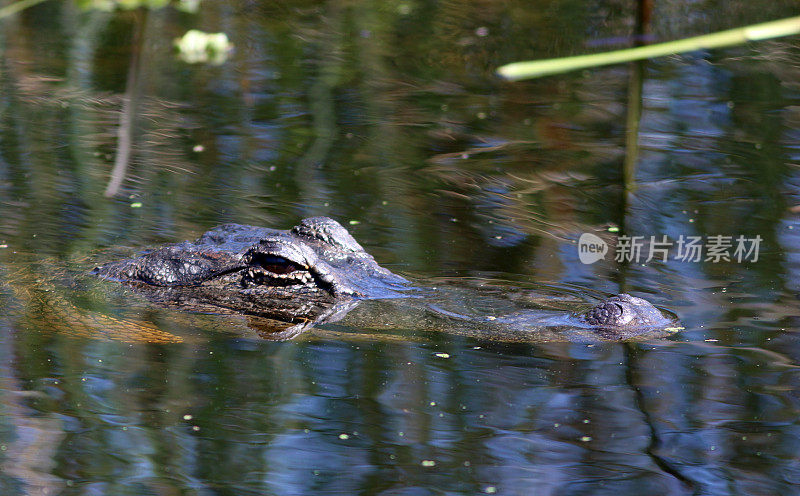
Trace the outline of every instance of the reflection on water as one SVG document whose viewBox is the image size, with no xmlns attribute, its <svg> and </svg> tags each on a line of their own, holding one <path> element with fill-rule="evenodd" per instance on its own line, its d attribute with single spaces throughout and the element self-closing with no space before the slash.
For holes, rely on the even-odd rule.
<svg viewBox="0 0 800 496">
<path fill-rule="evenodd" d="M 79 11 L 71 2 L 44 2 L 0 23 L 0 489 L 1 494 L 619 494 L 793 494 L 798 481 L 798 270 L 798 56 L 794 39 L 645 62 L 641 68 L 641 110 L 634 157 L 627 136 L 631 70 L 620 66 L 509 85 L 492 78 L 493 68 L 510 61 L 580 53 L 633 34 L 634 4 L 578 5 L 574 2 L 467 2 L 451 0 L 392 4 L 203 2 L 198 13 Z M 415 278 L 469 287 L 477 281 L 500 281 L 509 302 L 549 294 L 547 288 L 569 288 L 577 294 L 633 292 L 677 313 L 686 329 L 670 339 L 635 343 L 508 343 L 449 333 L 399 321 L 380 338 L 353 318 L 321 326 L 318 334 L 286 342 L 263 341 L 242 318 L 178 314 L 77 276 L 87 257 L 111 246 L 121 253 L 190 238 L 224 221 L 285 228 L 312 214 L 338 218 L 382 265 Z M 575 242 L 586 231 L 612 242 L 617 236 L 762 236 L 758 262 L 580 263 Z M 660 41 L 795 15 L 795 2 L 726 2 L 724 16 L 716 2 L 660 2 L 652 13 L 651 34 Z M 226 32 L 236 48 L 221 66 L 190 66 L 177 61 L 171 42 L 191 28 Z M 130 153 L 116 197 L 104 197 L 118 153 L 121 115 L 130 118 Z M 462 302 L 484 313 L 503 307 L 496 299 Z M 635 165 L 633 190 L 623 189 L 625 157 Z"/>
<path fill-rule="evenodd" d="M 144 494 L 169 486 L 209 492 L 223 486 L 236 493 L 393 492 L 438 490 L 474 494 L 494 487 L 513 494 L 523 494 L 533 485 L 551 490 L 597 493 L 598 486 L 633 492 L 682 493 L 686 492 L 785 493 L 794 486 L 795 359 L 771 351 L 700 344 L 500 346 L 460 342 L 429 344 L 320 342 L 276 343 L 222 339 L 200 345 L 131 347 L 123 344 L 72 339 L 62 345 L 53 342 L 24 357 L 20 380 L 6 379 L 3 400 L 6 417 L 4 484 L 42 485 L 53 491 L 70 482 L 64 493 Z M 5 342 L 4 354 L 14 353 Z"/>
</svg>

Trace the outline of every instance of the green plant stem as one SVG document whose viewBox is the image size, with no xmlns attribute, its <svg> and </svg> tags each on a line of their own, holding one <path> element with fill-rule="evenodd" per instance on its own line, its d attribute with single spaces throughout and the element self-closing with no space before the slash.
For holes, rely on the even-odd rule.
<svg viewBox="0 0 800 496">
<path fill-rule="evenodd" d="M 19 2 L 13 3 L 2 8 L 0 8 L 0 19 L 10 16 L 18 12 L 42 2 L 46 0 L 20 0 Z"/>
<path fill-rule="evenodd" d="M 791 35 L 800 33 L 800 16 L 758 24 L 680 40 L 627 49 L 601 53 L 535 61 L 516 62 L 502 66 L 497 71 L 500 76 L 510 80 L 516 80 L 532 78 L 586 68 L 658 57 L 668 55 L 736 45 L 748 42 Z"/>
</svg>

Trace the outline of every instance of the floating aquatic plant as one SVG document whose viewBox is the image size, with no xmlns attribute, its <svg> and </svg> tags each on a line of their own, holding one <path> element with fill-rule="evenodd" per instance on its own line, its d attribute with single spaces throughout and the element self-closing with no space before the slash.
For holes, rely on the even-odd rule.
<svg viewBox="0 0 800 496">
<path fill-rule="evenodd" d="M 178 49 L 180 58 L 188 63 L 209 63 L 215 65 L 222 64 L 227 58 L 233 47 L 225 33 L 206 33 L 202 31 L 193 29 L 188 31 L 183 37 L 175 40 L 175 45 Z"/>
</svg>

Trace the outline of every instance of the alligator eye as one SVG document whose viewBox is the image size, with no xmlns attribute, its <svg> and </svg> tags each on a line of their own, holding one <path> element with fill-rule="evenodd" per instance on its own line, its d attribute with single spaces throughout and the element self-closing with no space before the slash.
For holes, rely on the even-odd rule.
<svg viewBox="0 0 800 496">
<path fill-rule="evenodd" d="M 263 254 L 254 254 L 251 260 L 251 264 L 259 266 L 265 270 L 272 273 L 282 275 L 294 272 L 300 269 L 298 265 L 285 258 L 273 255 Z"/>
</svg>

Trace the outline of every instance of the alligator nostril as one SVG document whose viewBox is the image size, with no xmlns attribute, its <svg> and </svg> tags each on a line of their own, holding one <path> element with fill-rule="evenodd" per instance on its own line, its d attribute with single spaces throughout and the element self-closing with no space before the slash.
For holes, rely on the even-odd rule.
<svg viewBox="0 0 800 496">
<path fill-rule="evenodd" d="M 623 306 L 616 302 L 607 300 L 597 305 L 588 312 L 585 316 L 585 321 L 592 325 L 614 325 L 618 322 L 625 311 Z"/>
</svg>

